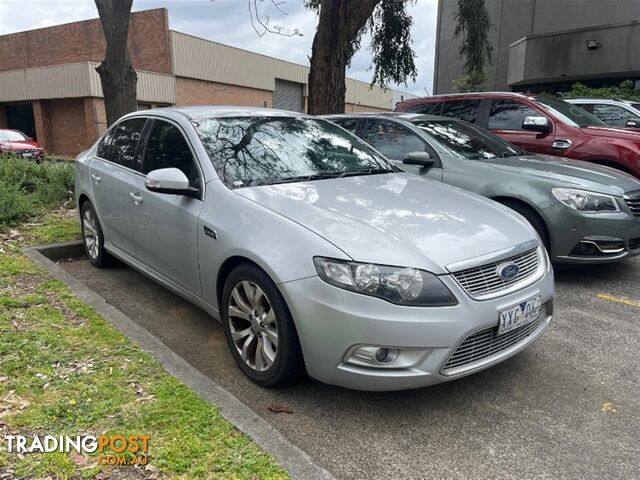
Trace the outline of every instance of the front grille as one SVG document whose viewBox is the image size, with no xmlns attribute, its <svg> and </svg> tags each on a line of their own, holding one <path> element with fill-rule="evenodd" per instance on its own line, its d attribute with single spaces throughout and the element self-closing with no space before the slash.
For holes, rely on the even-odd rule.
<svg viewBox="0 0 640 480">
<path fill-rule="evenodd" d="M 453 272 L 453 276 L 462 287 L 471 297 L 475 298 L 498 293 L 508 288 L 512 285 L 534 275 L 538 268 L 539 262 L 537 248 L 493 263 L 456 272 Z M 497 271 L 497 266 L 507 262 L 514 262 L 519 268 L 519 273 L 513 278 L 509 279 L 505 279 L 500 276 Z"/>
<path fill-rule="evenodd" d="M 631 192 L 625 195 L 625 201 L 632 212 L 635 216 L 640 216 L 640 191 L 634 191 L 636 192 Z"/>
<path fill-rule="evenodd" d="M 640 238 L 637 238 L 629 240 L 629 249 L 632 250 L 640 248 Z"/>
<path fill-rule="evenodd" d="M 476 332 L 467 337 L 456 349 L 446 362 L 441 371 L 442 375 L 451 375 L 455 374 L 457 369 L 464 367 L 471 367 L 474 363 L 486 360 L 519 343 L 525 339 L 535 331 L 553 312 L 553 304 L 551 300 L 541 305 L 538 318 L 530 323 L 508 332 L 500 336 L 497 335 L 498 329 L 497 325 Z"/>
</svg>

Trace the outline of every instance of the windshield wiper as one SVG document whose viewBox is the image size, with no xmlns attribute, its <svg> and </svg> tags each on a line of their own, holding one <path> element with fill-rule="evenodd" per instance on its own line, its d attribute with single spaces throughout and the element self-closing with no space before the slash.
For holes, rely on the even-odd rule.
<svg viewBox="0 0 640 480">
<path fill-rule="evenodd" d="M 389 173 L 393 173 L 395 170 L 387 168 L 370 168 L 372 169 L 360 170 L 350 170 L 344 171 L 340 173 L 339 177 L 357 176 L 364 175 L 371 175 Z"/>
</svg>

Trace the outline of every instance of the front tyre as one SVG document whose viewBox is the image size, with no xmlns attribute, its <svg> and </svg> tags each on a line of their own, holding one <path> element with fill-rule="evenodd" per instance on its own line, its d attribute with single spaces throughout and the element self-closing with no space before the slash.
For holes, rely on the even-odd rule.
<svg viewBox="0 0 640 480">
<path fill-rule="evenodd" d="M 86 254 L 92 264 L 97 267 L 102 268 L 113 264 L 113 258 L 104 248 L 104 236 L 95 211 L 92 205 L 88 201 L 82 204 L 80 214 L 84 248 Z"/>
<path fill-rule="evenodd" d="M 227 342 L 233 357 L 239 368 L 254 382 L 265 387 L 274 387 L 293 383 L 301 377 L 304 372 L 304 364 L 297 334 L 293 320 L 284 300 L 273 281 L 261 269 L 249 264 L 242 264 L 234 269 L 226 280 L 223 291 L 221 305 L 221 313 Z"/>
</svg>

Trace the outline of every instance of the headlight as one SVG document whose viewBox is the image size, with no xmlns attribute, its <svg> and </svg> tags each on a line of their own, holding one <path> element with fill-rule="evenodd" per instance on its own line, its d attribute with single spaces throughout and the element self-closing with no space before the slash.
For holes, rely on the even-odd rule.
<svg viewBox="0 0 640 480">
<path fill-rule="evenodd" d="M 552 188 L 552 194 L 556 199 L 565 205 L 578 211 L 595 213 L 602 212 L 613 212 L 620 211 L 617 201 L 613 196 L 570 188 Z"/>
<path fill-rule="evenodd" d="M 320 257 L 315 257 L 314 262 L 318 273 L 321 279 L 334 286 L 366 295 L 377 297 L 395 304 L 413 306 L 450 306 L 458 303 L 454 296 L 436 275 L 419 269 L 350 262 Z"/>
</svg>

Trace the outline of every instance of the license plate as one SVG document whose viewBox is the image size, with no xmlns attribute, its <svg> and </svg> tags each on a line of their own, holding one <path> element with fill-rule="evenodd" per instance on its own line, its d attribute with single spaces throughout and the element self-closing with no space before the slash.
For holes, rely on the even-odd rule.
<svg viewBox="0 0 640 480">
<path fill-rule="evenodd" d="M 24 153 L 21 155 L 25 158 L 28 158 L 33 156 L 33 154 L 31 153 Z"/>
<path fill-rule="evenodd" d="M 501 311 L 499 314 L 499 326 L 497 335 L 499 336 L 532 322 L 538 318 L 541 302 L 540 296 L 536 296 L 519 304 Z"/>
</svg>

